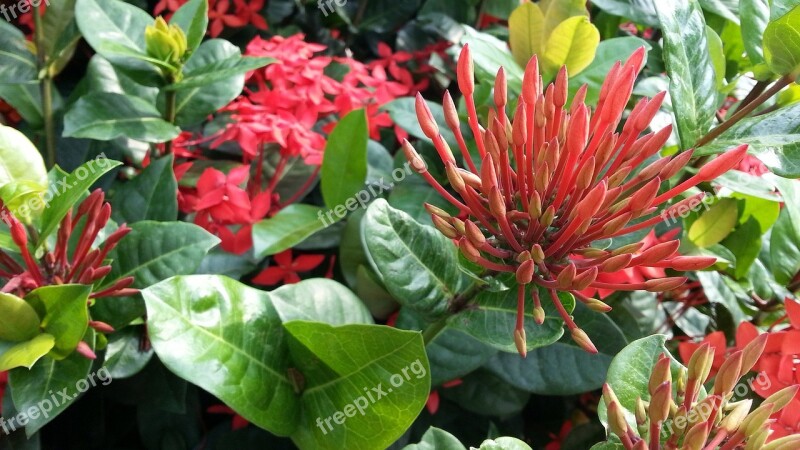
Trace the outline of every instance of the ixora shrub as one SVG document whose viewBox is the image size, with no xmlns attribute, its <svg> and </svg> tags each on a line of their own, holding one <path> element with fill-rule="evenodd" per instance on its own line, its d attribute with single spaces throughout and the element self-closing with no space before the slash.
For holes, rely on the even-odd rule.
<svg viewBox="0 0 800 450">
<path fill-rule="evenodd" d="M 800 449 L 800 117 L 800 43 L 800 0 L 527 1 L 361 0 L 326 2 L 215 0 L 60 0 L 19 4 L 0 25 L 0 449 L 15 448 L 533 450 L 765 450 Z"/>
</svg>

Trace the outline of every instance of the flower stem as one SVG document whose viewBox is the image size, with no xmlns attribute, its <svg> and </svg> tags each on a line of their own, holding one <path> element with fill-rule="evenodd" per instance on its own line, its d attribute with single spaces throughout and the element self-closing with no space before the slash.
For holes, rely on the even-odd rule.
<svg viewBox="0 0 800 450">
<path fill-rule="evenodd" d="M 165 120 L 174 125 L 176 118 L 177 111 L 176 107 L 177 97 L 177 92 L 173 90 L 167 90 L 165 97 L 166 107 L 165 116 Z M 170 140 L 165 143 L 164 151 L 165 155 L 172 153 L 172 140 Z"/>
<path fill-rule="evenodd" d="M 35 32 L 35 39 L 37 50 L 37 62 L 40 80 L 39 81 L 42 105 L 42 110 L 45 144 L 45 156 L 47 167 L 52 168 L 56 163 L 56 145 L 55 126 L 53 114 L 52 92 L 53 90 L 52 78 L 49 70 L 45 45 L 43 27 L 40 12 L 40 6 L 35 6 L 33 11 Z"/>
<path fill-rule="evenodd" d="M 424 345 L 426 346 L 430 344 L 446 327 L 447 323 L 447 316 L 429 325 L 422 333 Z"/>
<path fill-rule="evenodd" d="M 740 109 L 732 116 L 727 120 L 723 122 L 697 141 L 695 147 L 700 147 L 712 141 L 735 124 L 748 115 L 770 98 L 792 82 L 794 80 L 788 75 L 781 78 L 761 94 Z"/>
</svg>

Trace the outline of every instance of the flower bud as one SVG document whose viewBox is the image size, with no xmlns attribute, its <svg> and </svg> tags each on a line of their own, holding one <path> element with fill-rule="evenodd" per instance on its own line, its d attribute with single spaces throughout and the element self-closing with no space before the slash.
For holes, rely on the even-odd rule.
<svg viewBox="0 0 800 450">
<path fill-rule="evenodd" d="M 764 400 L 764 403 L 774 403 L 774 411 L 779 411 L 789 404 L 796 395 L 800 389 L 800 385 L 796 384 L 782 389 L 779 391 L 771 395 Z M 765 337 L 768 334 L 764 334 Z"/>
<path fill-rule="evenodd" d="M 744 157 L 747 152 L 748 146 L 747 144 L 742 144 L 733 149 L 721 154 L 710 162 L 701 167 L 696 176 L 699 179 L 706 181 L 713 180 L 738 165 Z"/>
<path fill-rule="evenodd" d="M 651 396 L 655 394 L 656 389 L 665 382 L 671 382 L 670 359 L 662 353 L 659 357 L 652 370 L 648 386 L 648 390 Z"/>
<path fill-rule="evenodd" d="M 524 328 L 522 329 L 518 329 L 514 331 L 514 338 L 516 347 L 519 353 L 523 358 L 526 357 L 527 351 L 527 347 L 526 334 Z"/>
<path fill-rule="evenodd" d="M 445 91 L 443 99 L 443 109 L 446 123 L 451 130 L 460 130 L 460 121 L 457 109 L 451 96 L 449 91 Z"/>
<path fill-rule="evenodd" d="M 159 16 L 155 21 L 154 25 L 148 25 L 145 29 L 145 45 L 148 56 L 168 64 L 176 65 L 181 63 L 187 51 L 187 43 L 185 35 L 180 27 L 176 25 L 168 25 L 164 19 Z"/>
<path fill-rule="evenodd" d="M 758 336 L 745 346 L 746 347 L 742 350 L 743 354 L 741 372 L 743 374 L 749 372 L 757 362 L 763 351 L 766 345 L 768 336 L 767 332 Z"/>
<path fill-rule="evenodd" d="M 665 381 L 654 390 L 650 401 L 649 416 L 651 423 L 659 424 L 666 420 L 670 411 L 672 390 L 671 389 L 671 382 Z"/>
<path fill-rule="evenodd" d="M 748 437 L 755 435 L 759 430 L 761 426 L 765 424 L 774 411 L 774 403 L 763 402 L 758 408 L 751 412 L 747 416 L 740 425 L 740 430 Z"/>
<path fill-rule="evenodd" d="M 723 363 L 718 372 L 714 384 L 714 389 L 713 391 L 715 395 L 726 396 L 732 392 L 740 377 L 743 355 L 743 351 L 737 351 L 727 359 Z"/>
<path fill-rule="evenodd" d="M 697 380 L 699 384 L 704 384 L 710 373 L 712 367 L 714 355 L 713 350 L 708 343 L 703 343 L 692 355 L 688 364 L 688 379 Z"/>
<path fill-rule="evenodd" d="M 429 203 L 424 203 L 424 208 L 429 214 L 438 216 L 444 219 L 450 220 L 452 216 L 444 210 L 436 206 Z"/>
<path fill-rule="evenodd" d="M 413 147 L 408 140 L 404 140 L 402 144 L 402 148 L 406 158 L 411 164 L 412 167 L 419 173 L 424 173 L 426 165 L 424 161 L 416 151 Z"/>
<path fill-rule="evenodd" d="M 504 69 L 501 65 L 497 73 L 495 80 L 494 91 L 494 101 L 496 106 L 499 110 L 505 108 L 507 101 L 507 86 L 505 73 Z"/>
<path fill-rule="evenodd" d="M 459 248 L 462 253 L 466 259 L 472 262 L 477 263 L 480 257 L 480 253 L 469 241 L 466 237 L 459 239 Z"/>
<path fill-rule="evenodd" d="M 535 306 L 533 310 L 533 317 L 535 322 L 539 325 L 543 324 L 546 314 L 544 310 L 541 306 Z"/>
<path fill-rule="evenodd" d="M 534 261 L 529 259 L 520 264 L 516 272 L 516 277 L 517 283 L 525 285 L 531 283 L 534 272 L 535 266 Z"/>
<path fill-rule="evenodd" d="M 595 354 L 599 352 L 587 334 L 582 329 L 578 328 L 571 329 L 571 336 L 574 342 L 580 347 L 586 351 Z"/>
<path fill-rule="evenodd" d="M 742 422 L 749 412 L 752 404 L 752 400 L 745 400 L 737 403 L 733 408 L 722 420 L 720 424 L 720 428 L 726 431 L 729 435 L 734 433 L 738 429 Z"/>
<path fill-rule="evenodd" d="M 572 282 L 572 288 L 579 291 L 585 289 L 592 283 L 596 280 L 598 273 L 598 268 L 594 266 L 588 269 L 583 271 L 579 274 L 575 276 Z"/>
<path fill-rule="evenodd" d="M 637 397 L 635 409 L 635 415 L 636 423 L 640 426 L 646 424 L 648 417 L 647 413 L 647 409 L 645 403 L 641 398 L 642 397 Z"/>
<path fill-rule="evenodd" d="M 672 290 L 684 284 L 688 279 L 684 277 L 668 277 L 662 279 L 648 280 L 644 282 L 645 286 L 645 290 L 652 292 L 663 292 Z"/>
<path fill-rule="evenodd" d="M 609 429 L 616 435 L 621 437 L 627 434 L 628 426 L 624 413 L 620 404 L 616 401 L 612 401 L 607 408 L 607 416 Z"/>
<path fill-rule="evenodd" d="M 431 217 L 434 225 L 443 235 L 450 239 L 455 239 L 459 237 L 459 235 L 454 227 L 444 219 L 436 215 L 432 215 Z"/>
<path fill-rule="evenodd" d="M 531 249 L 530 253 L 533 260 L 538 264 L 543 262 L 545 257 L 542 247 L 538 244 L 534 244 Z"/>
<path fill-rule="evenodd" d="M 451 185 L 456 192 L 463 195 L 463 192 L 465 192 L 465 183 L 463 179 L 457 170 L 454 164 L 450 163 L 445 163 L 445 169 L 447 177 Z"/>
<path fill-rule="evenodd" d="M 632 254 L 622 254 L 620 255 L 614 256 L 607 259 L 600 264 L 600 271 L 609 273 L 618 271 L 627 267 L 630 263 L 633 258 Z"/>
<path fill-rule="evenodd" d="M 418 91 L 415 101 L 415 108 L 418 121 L 423 132 L 429 139 L 434 140 L 439 134 L 439 128 L 431 111 L 421 94 Z"/>
<path fill-rule="evenodd" d="M 557 288 L 564 290 L 570 288 L 576 275 L 576 267 L 574 263 L 570 263 L 559 273 L 556 280 Z"/>
<path fill-rule="evenodd" d="M 779 438 L 766 444 L 761 450 L 795 450 L 800 448 L 800 435 L 796 434 Z"/>
<path fill-rule="evenodd" d="M 600 313 L 606 313 L 611 311 L 613 309 L 609 305 L 597 299 L 591 298 L 586 302 L 587 307 L 593 311 Z"/>
<path fill-rule="evenodd" d="M 474 92 L 474 68 L 469 47 L 469 44 L 465 44 L 462 49 L 457 64 L 457 79 L 459 88 L 464 96 L 471 96 Z"/>
<path fill-rule="evenodd" d="M 682 448 L 684 450 L 702 450 L 710 433 L 710 424 L 707 422 L 702 422 L 693 426 L 685 435 Z"/>
</svg>

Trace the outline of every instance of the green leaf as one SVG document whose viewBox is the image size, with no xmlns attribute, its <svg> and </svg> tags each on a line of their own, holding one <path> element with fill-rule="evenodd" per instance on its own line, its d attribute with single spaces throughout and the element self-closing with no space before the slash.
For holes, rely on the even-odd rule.
<svg viewBox="0 0 800 450">
<path fill-rule="evenodd" d="M 421 225 L 416 222 L 403 212 L 390 207 L 384 199 L 378 199 L 368 208 L 362 224 L 362 240 L 365 244 L 369 261 L 388 291 L 402 304 L 420 313 L 426 318 L 440 318 L 445 312 L 449 302 L 458 292 L 461 282 L 455 246 L 435 228 Z"/>
<path fill-rule="evenodd" d="M 270 295 L 280 317 L 283 322 L 288 322 L 296 320 L 315 321 L 323 321 L 332 325 L 359 324 L 373 324 L 374 322 L 367 308 L 354 293 L 338 282 L 323 278 L 304 280 L 298 283 L 283 286 L 270 292 Z"/>
<path fill-rule="evenodd" d="M 784 207 L 772 231 L 770 248 L 773 274 L 778 282 L 787 286 L 800 269 L 800 188 L 794 180 L 788 180 L 778 177 L 772 177 L 784 199 Z"/>
<path fill-rule="evenodd" d="M 25 299 L 38 313 L 41 318 L 41 326 L 44 331 L 55 338 L 55 346 L 49 355 L 55 359 L 61 360 L 73 353 L 79 343 L 87 332 L 89 318 L 87 305 L 91 291 L 91 286 L 74 284 L 69 285 L 57 285 L 40 287 L 29 293 Z"/>
<path fill-rule="evenodd" d="M 530 2 L 525 2 L 518 6 L 511 14 L 508 19 L 509 27 L 509 43 L 514 58 L 519 66 L 525 67 L 530 59 L 534 55 L 543 55 L 544 40 L 546 36 L 544 28 L 545 16 L 538 4 Z"/>
<path fill-rule="evenodd" d="M 659 22 L 656 10 L 655 2 L 651 0 L 593 0 L 592 3 L 602 10 L 614 15 L 625 17 L 648 26 L 658 26 Z"/>
<path fill-rule="evenodd" d="M 485 416 L 495 416 L 504 417 L 519 414 L 530 400 L 529 394 L 512 386 L 486 370 L 479 370 L 464 378 L 462 383 L 448 389 L 444 389 L 440 393 L 443 398 L 453 401 L 466 411 Z"/>
<path fill-rule="evenodd" d="M 152 348 L 142 350 L 142 340 L 145 336 L 143 327 L 127 327 L 110 335 L 105 357 L 104 367 L 109 373 L 113 379 L 122 379 L 131 377 L 142 371 L 152 358 L 154 353 Z"/>
<path fill-rule="evenodd" d="M 145 47 L 144 33 L 146 27 L 153 24 L 154 19 L 144 11 L 128 3 L 118 0 L 77 0 L 75 12 L 77 23 L 82 35 L 94 50 L 115 65 L 146 74 L 150 78 L 161 78 L 152 62 L 148 62 Z"/>
<path fill-rule="evenodd" d="M 411 444 L 403 447 L 403 450 L 467 450 L 460 441 L 446 431 L 435 427 L 430 427 L 422 437 L 422 440 L 416 444 Z"/>
<path fill-rule="evenodd" d="M 96 93 L 79 99 L 66 114 L 64 121 L 64 136 L 69 137 L 86 138 L 106 141 L 121 137 L 152 143 L 159 143 L 171 140 L 180 135 L 180 129 L 161 118 L 159 111 L 151 104 L 140 98 L 114 93 Z"/>
<path fill-rule="evenodd" d="M 730 278 L 717 272 L 709 271 L 696 272 L 696 275 L 701 284 L 708 300 L 713 303 L 717 303 L 723 305 L 730 313 L 736 324 L 747 319 L 740 305 L 741 300 L 749 299 L 749 297 L 743 289 Z"/>
<path fill-rule="evenodd" d="M 175 221 L 178 217 L 177 190 L 177 183 L 173 170 L 173 154 L 164 157 L 153 159 L 148 167 L 130 181 L 118 184 L 110 200 L 112 207 L 112 217 L 118 223 L 132 224 L 143 220 L 164 221 Z"/>
<path fill-rule="evenodd" d="M 606 315 L 594 312 L 581 304 L 577 304 L 574 314 L 574 319 L 598 347 L 599 354 L 590 354 L 576 345 L 568 335 L 553 344 L 529 351 L 525 359 L 514 353 L 499 353 L 485 366 L 502 379 L 516 387 L 534 393 L 544 395 L 574 395 L 600 388 L 605 380 L 607 371 L 613 358 L 628 343 L 621 329 Z"/>
<path fill-rule="evenodd" d="M 740 0 L 741 34 L 748 58 L 754 65 L 764 63 L 764 55 L 762 44 L 764 32 L 769 21 L 770 9 L 769 0 Z"/>
<path fill-rule="evenodd" d="M 448 326 L 454 329 L 462 331 L 499 350 L 511 353 L 517 353 L 513 335 L 517 314 L 517 291 L 515 287 L 504 291 L 497 292 L 483 291 L 474 298 L 474 306 L 448 318 Z M 549 345 L 557 341 L 563 334 L 563 322 L 558 315 L 555 308 L 550 301 L 543 301 L 546 317 L 543 324 L 536 324 L 532 314 L 532 308 L 527 308 L 524 317 L 524 328 L 526 333 L 527 347 L 529 351 L 533 349 Z M 572 311 L 575 306 L 575 301 L 571 294 L 561 292 L 557 295 L 567 311 Z M 550 295 L 544 292 L 543 300 L 548 300 Z M 528 292 L 526 298 L 531 298 Z"/>
<path fill-rule="evenodd" d="M 109 254 L 109 258 L 113 260 L 112 270 L 103 283 L 103 289 L 122 277 L 133 276 L 135 280 L 133 287 L 142 289 L 173 276 L 193 274 L 209 250 L 219 243 L 219 239 L 196 225 L 184 222 L 164 222 L 142 221 L 131 225 L 132 229 Z"/>
<path fill-rule="evenodd" d="M 588 17 L 582 16 L 574 16 L 560 23 L 553 31 L 547 40 L 542 58 L 542 65 L 544 73 L 554 75 L 562 66 L 566 66 L 569 73 L 577 74 L 587 67 L 594 59 L 596 50 L 600 40 L 599 31 L 590 21 Z"/>
<path fill-rule="evenodd" d="M 4 293 L 0 293 L 0 341 L 7 341 L 18 342 L 25 341 L 35 338 L 39 333 L 40 319 L 35 310 L 26 302 L 22 299 L 12 294 Z"/>
<path fill-rule="evenodd" d="M 718 243 L 728 236 L 736 225 L 738 214 L 738 208 L 736 200 L 729 198 L 725 198 L 720 200 L 712 206 L 697 219 L 692 224 L 689 228 L 687 236 L 692 243 L 701 248 L 706 248 Z"/>
<path fill-rule="evenodd" d="M 531 450 L 531 447 L 524 442 L 518 439 L 509 437 L 501 437 L 493 440 L 485 440 L 480 446 L 479 450 Z"/>
<path fill-rule="evenodd" d="M 24 34 L 14 26 L 9 23 L 4 21 L 0 21 L 0 80 L 2 80 L 2 84 L 9 83 L 23 83 L 32 82 L 38 79 L 38 69 L 35 56 L 26 45 L 26 40 Z"/>
<path fill-rule="evenodd" d="M 739 0 L 699 0 L 700 4 L 704 10 L 711 12 L 728 20 L 738 25 L 740 23 L 739 10 Z"/>
<path fill-rule="evenodd" d="M 433 225 L 431 216 L 424 207 L 425 203 L 428 203 L 443 209 L 453 215 L 457 215 L 457 209 L 445 199 L 418 174 L 412 172 L 402 183 L 398 183 L 392 190 L 388 198 L 388 202 L 390 206 L 406 213 L 413 219 L 423 225 Z"/>
<path fill-rule="evenodd" d="M 790 11 L 778 19 L 770 21 L 764 31 L 763 42 L 764 59 L 773 72 L 782 75 L 792 74 L 796 75 L 800 69 L 800 23 L 800 6 L 796 6 Z"/>
<path fill-rule="evenodd" d="M 697 156 L 720 153 L 737 145 L 744 144 L 749 144 L 749 152 L 757 157 L 774 173 L 782 177 L 793 178 L 800 178 L 800 104 L 794 104 L 780 110 L 755 117 L 743 119 L 710 143 L 698 149 Z"/>
<path fill-rule="evenodd" d="M 46 4 L 48 5 L 42 20 L 44 49 L 47 56 L 50 76 L 54 76 L 61 72 L 73 55 L 81 36 L 74 15 L 76 0 L 65 0 Z"/>
<path fill-rule="evenodd" d="M 723 48 L 723 43 L 719 35 L 710 27 L 706 25 L 706 30 L 709 54 L 714 70 L 716 76 L 715 80 L 717 89 L 721 91 L 726 85 L 725 81 L 726 67 L 727 62 Z"/>
<path fill-rule="evenodd" d="M 321 187 L 323 198 L 327 207 L 331 209 L 355 200 L 354 196 L 362 189 L 367 176 L 367 145 L 369 137 L 366 113 L 362 108 L 351 112 L 341 119 L 328 137 L 321 169 Z"/>
<path fill-rule="evenodd" d="M 176 24 L 184 31 L 187 41 L 187 51 L 192 52 L 199 47 L 205 35 L 208 24 L 208 0 L 191 0 L 187 2 L 176 11 L 170 20 L 170 24 Z"/>
<path fill-rule="evenodd" d="M 33 128 L 39 129 L 43 126 L 41 94 L 38 84 L 25 84 L 20 83 L 16 84 L 0 84 L 0 97 L 11 106 L 16 109 L 22 118 Z M 55 99 L 59 99 L 57 93 L 54 94 Z"/>
<path fill-rule="evenodd" d="M 106 59 L 99 55 L 95 55 L 89 62 L 85 79 L 88 86 L 87 89 L 89 93 L 100 92 L 106 92 L 122 94 L 141 98 L 151 103 L 155 102 L 159 89 L 154 87 L 143 86 L 135 81 L 128 75 L 115 67 Z"/>
<path fill-rule="evenodd" d="M 176 90 L 176 115 L 175 124 L 184 127 L 199 123 L 234 99 L 241 93 L 244 86 L 245 73 L 241 73 L 210 84 Z M 240 56 L 239 48 L 227 41 L 220 39 L 213 39 L 203 43 L 193 54 L 184 66 L 184 72 L 194 71 L 220 60 Z M 160 112 L 166 112 L 166 91 L 161 90 L 158 96 L 158 107 Z"/>
<path fill-rule="evenodd" d="M 751 216 L 745 223 L 739 226 L 728 236 L 721 242 L 725 247 L 732 251 L 736 258 L 736 263 L 733 275 L 736 279 L 740 279 L 747 274 L 751 266 L 758 256 L 762 246 L 761 236 L 762 232 L 758 221 Z"/>
<path fill-rule="evenodd" d="M 0 356 L 0 372 L 4 372 L 19 367 L 24 367 L 29 369 L 35 365 L 37 361 L 44 357 L 51 351 L 55 344 L 55 339 L 52 335 L 46 334 L 40 334 L 31 340 L 14 345 L 4 350 Z"/>
<path fill-rule="evenodd" d="M 70 174 L 64 174 L 60 170 L 54 171 L 54 180 L 50 185 L 47 195 L 51 198 L 42 216 L 42 221 L 39 231 L 39 243 L 40 247 L 57 228 L 68 212 L 83 198 L 87 191 L 99 178 L 112 169 L 122 164 L 118 161 L 111 160 L 106 158 L 97 158 L 86 162 Z"/>
<path fill-rule="evenodd" d="M 30 370 L 23 368 L 18 368 L 9 372 L 9 385 L 11 389 L 13 401 L 17 411 L 24 412 L 35 410 L 41 413 L 28 416 L 29 421 L 25 428 L 26 434 L 30 437 L 72 405 L 82 394 L 81 390 L 87 390 L 97 385 L 110 383 L 111 379 L 100 372 L 93 376 L 89 375 L 93 362 L 78 353 L 74 353 L 66 359 L 58 360 L 48 357 L 39 360 Z"/>
<path fill-rule="evenodd" d="M 41 186 L 43 192 L 47 184 L 47 172 L 41 155 L 37 149 L 26 136 L 16 129 L 2 125 L 0 125 L 0 187 L 10 183 L 29 182 Z"/>
<path fill-rule="evenodd" d="M 300 243 L 315 233 L 338 221 L 341 217 L 332 217 L 333 211 L 325 211 L 318 207 L 304 204 L 292 204 L 283 209 L 271 218 L 260 221 L 253 226 L 253 235 L 254 253 L 257 258 L 261 258 L 279 253 Z M 343 210 L 345 205 L 339 205 Z"/>
<path fill-rule="evenodd" d="M 394 100 L 382 106 L 381 108 L 388 111 L 393 121 L 404 130 L 416 138 L 430 142 L 430 140 L 423 132 L 418 120 L 415 109 L 415 99 L 412 97 L 403 97 Z M 438 126 L 441 135 L 452 149 L 458 149 L 458 143 L 453 133 L 450 129 L 445 120 L 443 109 L 441 105 L 428 101 L 427 104 Z"/>
<path fill-rule="evenodd" d="M 587 84 L 586 104 L 596 104 L 598 99 L 601 86 L 606 79 L 609 71 L 615 62 L 621 60 L 625 60 L 636 50 L 641 47 L 645 47 L 648 51 L 651 47 L 646 40 L 635 37 L 620 37 L 601 41 L 598 45 L 594 59 L 588 67 L 575 76 L 570 72 L 569 88 L 572 95 L 584 84 Z"/>
<path fill-rule="evenodd" d="M 607 382 L 611 387 L 618 398 L 622 407 L 626 410 L 626 418 L 631 427 L 637 426 L 632 412 L 635 408 L 637 398 L 641 397 L 645 402 L 650 399 L 648 388 L 649 379 L 655 364 L 661 354 L 665 354 L 670 357 L 673 379 L 677 379 L 677 373 L 682 366 L 673 358 L 665 347 L 666 337 L 662 335 L 653 335 L 632 342 L 616 355 L 609 368 L 607 376 Z M 602 422 L 607 424 L 607 413 L 605 402 L 601 401 L 598 408 L 598 413 Z"/>
<path fill-rule="evenodd" d="M 289 343 L 293 362 L 304 376 L 305 388 L 302 393 L 299 426 L 291 436 L 298 448 L 334 448 L 365 449 L 385 448 L 394 442 L 408 429 L 425 405 L 430 391 L 430 372 L 421 334 L 383 326 L 365 325 L 348 325 L 336 327 L 321 323 L 295 321 L 283 325 L 290 336 Z M 365 392 L 368 387 L 373 391 Z"/>
<path fill-rule="evenodd" d="M 655 3 L 664 37 L 664 60 L 670 80 L 670 91 L 681 147 L 685 149 L 693 147 L 696 141 L 708 131 L 712 124 L 717 107 L 718 95 L 716 88 L 716 76 L 713 64 L 708 52 L 708 42 L 704 17 L 697 0 L 663 0 Z"/>
<path fill-rule="evenodd" d="M 206 86 L 221 81 L 228 80 L 232 78 L 263 67 L 273 62 L 274 58 L 252 57 L 242 57 L 239 53 L 222 59 L 215 59 L 210 61 L 191 70 L 185 70 L 182 80 L 176 83 L 166 86 L 165 89 L 170 90 L 180 90 Z"/>
</svg>

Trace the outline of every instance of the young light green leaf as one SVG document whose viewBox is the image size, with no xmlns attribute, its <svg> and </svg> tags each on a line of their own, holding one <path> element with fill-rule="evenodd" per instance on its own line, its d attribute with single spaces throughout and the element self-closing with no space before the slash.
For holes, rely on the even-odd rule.
<svg viewBox="0 0 800 450">
<path fill-rule="evenodd" d="M 341 217 L 334 216 L 334 211 L 325 211 L 319 207 L 302 204 L 291 204 L 272 217 L 256 223 L 253 227 L 253 244 L 256 257 L 261 258 L 281 252 L 302 242 L 308 237 L 341 219 Z"/>
<path fill-rule="evenodd" d="M 355 203 L 355 194 L 363 188 L 367 173 L 367 146 L 369 135 L 366 113 L 362 108 L 351 112 L 341 119 L 328 137 L 321 169 L 321 187 L 323 198 L 327 207 L 333 209 L 351 202 Z"/>
</svg>

